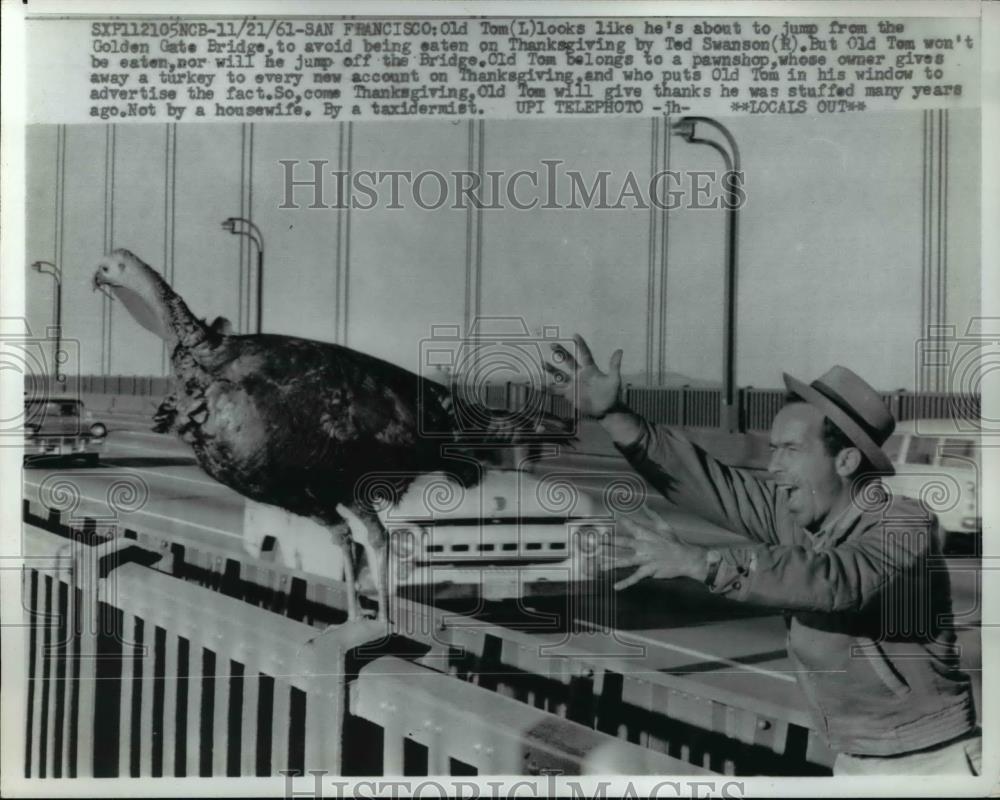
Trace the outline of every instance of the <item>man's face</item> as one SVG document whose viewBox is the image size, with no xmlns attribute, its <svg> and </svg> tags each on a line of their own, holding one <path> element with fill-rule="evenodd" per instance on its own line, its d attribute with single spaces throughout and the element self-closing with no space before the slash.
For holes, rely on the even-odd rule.
<svg viewBox="0 0 1000 800">
<path fill-rule="evenodd" d="M 811 530 L 818 529 L 833 508 L 843 504 L 846 483 L 837 472 L 835 458 L 827 453 L 822 440 L 823 413 L 808 403 L 798 402 L 786 406 L 777 415 L 772 426 L 770 438 L 771 456 L 768 470 L 778 486 L 779 496 L 784 495 L 789 510 L 797 523 Z"/>
</svg>

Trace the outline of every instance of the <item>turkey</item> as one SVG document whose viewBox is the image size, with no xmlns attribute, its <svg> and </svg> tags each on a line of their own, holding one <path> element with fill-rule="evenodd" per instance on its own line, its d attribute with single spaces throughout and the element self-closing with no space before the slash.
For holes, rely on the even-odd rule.
<svg viewBox="0 0 1000 800">
<path fill-rule="evenodd" d="M 109 292 L 123 303 L 138 323 L 162 337 L 170 348 L 174 390 L 156 411 L 154 431 L 175 433 L 192 447 L 199 464 L 211 477 L 248 498 L 315 520 L 329 530 L 343 549 L 350 621 L 359 618 L 353 540 L 362 546 L 377 594 L 379 620 L 385 620 L 388 606 L 386 535 L 376 513 L 379 503 L 395 504 L 418 475 L 441 471 L 466 488 L 475 485 L 481 478 L 483 448 L 519 441 L 528 432 L 537 440 L 569 441 L 566 423 L 548 416 L 528 422 L 520 415 L 475 406 L 476 417 L 487 421 L 475 434 L 460 431 L 456 399 L 445 387 L 388 362 L 336 344 L 276 334 L 233 335 L 227 322 L 220 318 L 210 325 L 196 316 L 158 273 L 129 251 L 118 249 L 103 258 L 93 276 L 94 289 Z M 378 485 L 378 493 L 361 489 Z"/>
</svg>

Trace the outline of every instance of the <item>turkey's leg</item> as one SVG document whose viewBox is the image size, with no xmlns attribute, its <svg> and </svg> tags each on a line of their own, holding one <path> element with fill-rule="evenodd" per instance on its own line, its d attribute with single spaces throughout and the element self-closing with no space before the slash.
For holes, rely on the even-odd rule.
<svg viewBox="0 0 1000 800">
<path fill-rule="evenodd" d="M 365 552 L 375 589 L 378 603 L 377 621 L 388 621 L 389 595 L 387 591 L 387 578 L 386 574 L 388 563 L 386 556 L 386 536 L 378 517 L 369 512 L 356 512 L 339 505 L 336 511 L 347 520 L 353 539 L 361 545 Z"/>
<path fill-rule="evenodd" d="M 341 537 L 341 545 L 344 561 L 344 569 L 347 597 L 347 617 L 349 622 L 354 621 L 359 618 L 355 571 L 353 542 L 349 533 L 344 533 Z"/>
<path fill-rule="evenodd" d="M 390 595 L 388 591 L 387 570 L 388 563 L 387 554 L 387 549 L 365 544 L 364 549 L 370 565 L 375 586 L 378 604 L 378 608 L 376 620 L 380 622 L 389 622 L 388 608 Z"/>
</svg>

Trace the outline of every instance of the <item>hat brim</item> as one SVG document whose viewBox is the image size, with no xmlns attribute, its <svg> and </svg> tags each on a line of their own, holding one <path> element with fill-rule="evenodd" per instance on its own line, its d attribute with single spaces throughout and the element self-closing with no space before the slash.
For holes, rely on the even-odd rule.
<svg viewBox="0 0 1000 800">
<path fill-rule="evenodd" d="M 887 475 L 895 474 L 895 468 L 885 452 L 853 419 L 831 400 L 819 391 L 784 372 L 783 377 L 787 389 L 822 411 L 868 459 L 875 468 Z"/>
</svg>

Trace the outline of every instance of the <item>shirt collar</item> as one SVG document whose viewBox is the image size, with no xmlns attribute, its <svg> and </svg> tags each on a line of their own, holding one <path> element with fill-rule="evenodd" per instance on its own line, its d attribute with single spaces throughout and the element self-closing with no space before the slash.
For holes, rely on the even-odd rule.
<svg viewBox="0 0 1000 800">
<path fill-rule="evenodd" d="M 862 510 L 857 502 L 849 502 L 844 508 L 832 516 L 827 518 L 819 530 L 815 532 L 806 531 L 810 538 L 817 544 L 835 542 L 851 529 L 862 513 Z"/>
</svg>

